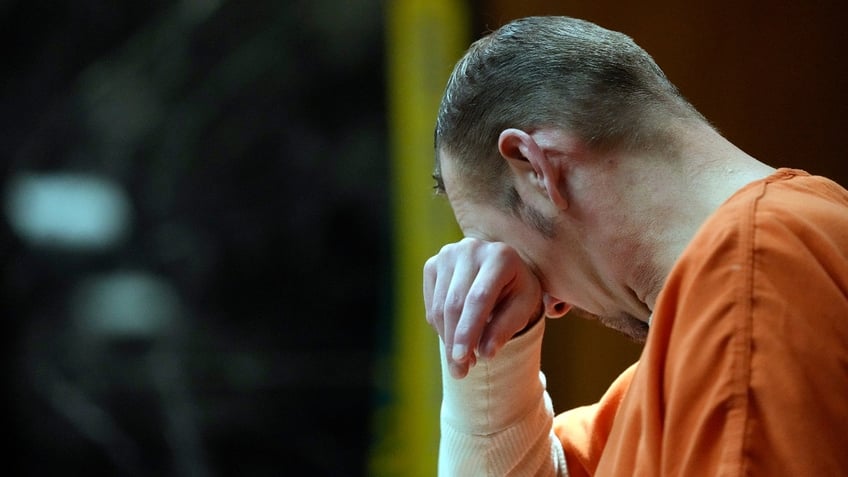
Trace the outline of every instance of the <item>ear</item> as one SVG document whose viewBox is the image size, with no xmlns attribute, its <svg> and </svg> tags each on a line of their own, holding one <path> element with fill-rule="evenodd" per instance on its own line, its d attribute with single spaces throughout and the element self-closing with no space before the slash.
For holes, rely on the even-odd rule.
<svg viewBox="0 0 848 477">
<path fill-rule="evenodd" d="M 560 189 L 561 175 L 560 164 L 554 162 L 549 154 L 536 140 L 533 136 L 519 129 L 509 128 L 501 132 L 498 142 L 498 148 L 501 155 L 507 161 L 517 176 L 527 178 L 533 186 L 543 192 L 558 209 L 564 210 L 569 206 L 565 196 Z"/>
<path fill-rule="evenodd" d="M 545 315 L 549 318 L 559 318 L 565 315 L 571 310 L 572 306 L 565 302 L 546 293 L 543 293 L 543 302 L 545 310 Z"/>
</svg>

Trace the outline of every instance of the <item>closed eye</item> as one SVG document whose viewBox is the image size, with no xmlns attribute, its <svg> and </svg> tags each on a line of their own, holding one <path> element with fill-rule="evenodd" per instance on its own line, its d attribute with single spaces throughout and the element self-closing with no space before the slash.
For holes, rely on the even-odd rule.
<svg viewBox="0 0 848 477">
<path fill-rule="evenodd" d="M 441 176 L 435 173 L 431 176 L 435 182 L 433 189 L 437 195 L 445 195 L 444 183 Z"/>
</svg>

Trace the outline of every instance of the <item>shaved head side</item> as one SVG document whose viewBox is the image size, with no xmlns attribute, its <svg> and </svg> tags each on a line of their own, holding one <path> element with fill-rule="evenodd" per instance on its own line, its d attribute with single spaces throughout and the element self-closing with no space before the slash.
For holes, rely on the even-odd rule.
<svg viewBox="0 0 848 477">
<path fill-rule="evenodd" d="M 435 150 L 449 153 L 464 181 L 477 190 L 481 200 L 508 207 L 510 190 L 507 165 L 500 157 L 497 146 L 498 135 L 506 128 L 517 128 L 528 131 L 543 127 L 558 127 L 573 133 L 589 147 L 601 149 L 666 147 L 670 141 L 668 124 L 681 119 L 704 121 L 702 116 L 683 98 L 648 54 L 624 34 L 608 30 L 586 21 L 567 17 L 529 17 L 513 21 L 475 42 L 455 66 L 446 86 L 437 117 L 435 132 Z"/>
</svg>

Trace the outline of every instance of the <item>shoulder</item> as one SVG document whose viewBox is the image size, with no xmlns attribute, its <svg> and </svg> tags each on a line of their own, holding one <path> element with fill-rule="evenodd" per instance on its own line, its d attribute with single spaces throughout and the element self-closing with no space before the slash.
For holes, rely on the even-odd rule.
<svg viewBox="0 0 848 477">
<path fill-rule="evenodd" d="M 675 286 L 675 281 L 696 281 L 700 283 L 712 280 L 726 288 L 733 278 L 752 273 L 755 268 L 785 270 L 788 265 L 821 262 L 843 265 L 848 261 L 848 191 L 829 179 L 793 169 L 779 169 L 776 173 L 763 180 L 749 184 L 729 199 L 707 219 L 677 262 L 670 275 L 667 285 Z"/>
<path fill-rule="evenodd" d="M 660 295 L 646 350 L 647 357 L 658 369 L 656 382 L 662 383 L 666 437 L 674 441 L 704 443 L 704 456 L 719 449 L 739 468 L 757 469 L 753 473 L 769 475 L 782 466 L 793 475 L 833 475 L 832 469 L 848 464 L 848 458 L 837 461 L 832 451 L 846 442 L 841 433 L 848 421 L 843 395 L 848 391 L 848 382 L 836 379 L 848 370 L 848 272 L 848 193 L 830 180 L 783 169 L 771 177 L 743 188 L 710 216 L 677 263 Z M 690 436 L 677 434 L 674 429 L 699 430 Z M 829 442 L 817 443 L 816 432 Z M 822 389 L 833 391 L 822 398 Z"/>
<path fill-rule="evenodd" d="M 752 210 L 752 265 L 759 292 L 765 292 L 770 289 L 779 293 L 776 298 L 783 302 L 805 303 L 810 296 L 824 297 L 830 295 L 831 300 L 848 297 L 848 191 L 826 178 L 799 173 L 784 180 L 765 182 Z"/>
<path fill-rule="evenodd" d="M 848 421 L 844 396 L 848 389 L 848 382 L 838 378 L 848 371 L 848 276 L 848 191 L 824 178 L 800 174 L 790 179 L 766 184 L 754 207 L 750 307 L 750 317 L 746 326 L 747 428 L 750 436 L 745 445 L 746 466 L 754 472 L 768 474 L 768 462 L 777 462 L 792 475 L 840 475 L 848 464 L 848 457 L 837 457 L 846 442 L 843 430 Z M 813 401 L 816 406 L 804 406 Z M 794 457 L 788 457 L 791 448 Z"/>
</svg>

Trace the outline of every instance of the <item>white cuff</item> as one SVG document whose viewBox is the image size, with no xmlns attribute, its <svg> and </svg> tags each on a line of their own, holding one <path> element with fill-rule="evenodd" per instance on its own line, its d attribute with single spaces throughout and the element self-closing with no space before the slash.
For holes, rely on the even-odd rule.
<svg viewBox="0 0 848 477">
<path fill-rule="evenodd" d="M 476 435 L 489 435 L 506 429 L 534 410 L 544 392 L 544 378 L 540 371 L 541 348 L 545 325 L 543 318 L 530 329 L 509 341 L 492 359 L 480 359 L 463 379 L 455 379 L 450 375 L 446 362 L 444 346 L 441 347 L 443 392 L 442 421 L 460 432 Z"/>
</svg>

